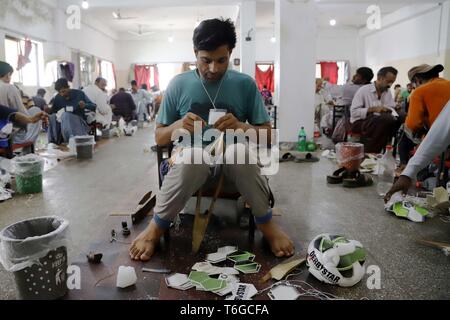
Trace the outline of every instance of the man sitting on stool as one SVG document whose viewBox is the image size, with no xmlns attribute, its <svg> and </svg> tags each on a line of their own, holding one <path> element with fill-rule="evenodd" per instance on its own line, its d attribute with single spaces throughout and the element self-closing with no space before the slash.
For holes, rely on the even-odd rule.
<svg viewBox="0 0 450 320">
<path fill-rule="evenodd" d="M 60 144 L 63 142 L 68 143 L 70 138 L 74 136 L 79 136 L 88 135 L 90 131 L 90 128 L 87 120 L 86 109 L 95 113 L 96 109 L 96 105 L 90 101 L 83 91 L 69 88 L 68 80 L 61 78 L 56 81 L 55 85 L 55 89 L 58 93 L 54 100 L 53 105 L 50 111 L 48 137 L 49 143 Z"/>
<path fill-rule="evenodd" d="M 352 132 L 361 134 L 361 141 L 364 145 L 365 153 L 380 153 L 388 143 L 390 138 L 395 135 L 401 124 L 402 117 L 395 117 L 391 114 L 396 105 L 393 97 L 389 89 L 396 80 L 398 72 L 394 67 L 384 67 L 377 73 L 377 79 L 374 83 L 366 85 L 360 88 L 355 95 L 350 110 L 351 114 Z"/>
</svg>

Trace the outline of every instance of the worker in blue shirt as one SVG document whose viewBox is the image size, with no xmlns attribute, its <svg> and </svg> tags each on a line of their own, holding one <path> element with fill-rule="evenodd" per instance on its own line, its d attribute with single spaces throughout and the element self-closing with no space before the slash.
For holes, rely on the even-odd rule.
<svg viewBox="0 0 450 320">
<path fill-rule="evenodd" d="M 88 115 L 91 111 L 93 114 L 93 120 L 95 117 L 96 105 L 81 90 L 71 89 L 66 79 L 61 78 L 55 82 L 55 89 L 58 93 L 55 98 L 50 113 L 51 115 L 49 119 L 50 126 L 49 128 L 48 135 L 49 143 L 61 144 L 63 142 L 68 143 L 70 137 L 87 135 L 90 131 Z"/>
</svg>

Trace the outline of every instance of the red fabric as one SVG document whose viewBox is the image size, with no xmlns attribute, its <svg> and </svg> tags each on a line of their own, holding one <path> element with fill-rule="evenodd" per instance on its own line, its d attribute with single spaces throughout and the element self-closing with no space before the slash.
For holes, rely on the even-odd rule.
<svg viewBox="0 0 450 320">
<path fill-rule="evenodd" d="M 139 88 L 142 84 L 146 84 L 150 89 L 150 77 L 151 79 L 150 66 L 148 65 L 136 65 L 135 68 L 135 79 Z"/>
<path fill-rule="evenodd" d="M 329 78 L 329 83 L 333 84 L 337 84 L 338 78 L 338 66 L 336 62 L 321 62 L 321 75 L 322 79 Z"/>
<path fill-rule="evenodd" d="M 274 67 L 272 64 L 265 72 L 260 69 L 258 65 L 256 65 L 256 69 L 255 74 L 256 82 L 259 90 L 260 92 L 263 88 L 265 84 L 270 92 L 274 92 Z"/>
</svg>

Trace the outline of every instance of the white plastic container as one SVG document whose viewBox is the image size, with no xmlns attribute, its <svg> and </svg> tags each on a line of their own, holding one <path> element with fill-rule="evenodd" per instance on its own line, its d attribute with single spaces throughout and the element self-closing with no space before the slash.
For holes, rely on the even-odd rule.
<svg viewBox="0 0 450 320">
<path fill-rule="evenodd" d="M 395 177 L 396 161 L 393 155 L 393 146 L 387 146 L 385 153 L 379 161 L 378 168 L 378 175 L 377 192 L 380 197 L 384 197 L 391 188 L 393 184 Z"/>
</svg>

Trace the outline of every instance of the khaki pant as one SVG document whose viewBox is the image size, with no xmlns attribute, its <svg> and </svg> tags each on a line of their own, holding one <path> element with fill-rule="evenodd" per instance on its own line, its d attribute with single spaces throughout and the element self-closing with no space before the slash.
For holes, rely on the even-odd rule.
<svg viewBox="0 0 450 320">
<path fill-rule="evenodd" d="M 267 223 L 270 219 L 272 215 L 269 203 L 270 192 L 267 179 L 261 175 L 259 166 L 255 164 L 225 164 L 218 166 L 212 166 L 205 164 L 175 164 L 170 169 L 163 182 L 161 189 L 158 194 L 155 209 L 155 222 L 161 227 L 168 228 L 170 224 L 184 207 L 188 201 L 202 186 L 204 190 L 215 189 L 221 174 L 223 172 L 225 178 L 222 192 L 231 193 L 239 192 L 251 207 L 257 224 Z"/>
</svg>

